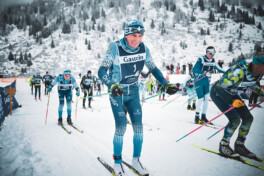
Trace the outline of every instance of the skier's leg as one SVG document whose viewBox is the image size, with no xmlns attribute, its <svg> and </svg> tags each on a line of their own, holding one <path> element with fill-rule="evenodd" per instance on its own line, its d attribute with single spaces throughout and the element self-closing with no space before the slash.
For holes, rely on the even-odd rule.
<svg viewBox="0 0 264 176">
<path fill-rule="evenodd" d="M 249 131 L 252 123 L 253 121 L 253 117 L 249 110 L 247 106 L 243 106 L 239 108 L 237 109 L 239 110 L 237 110 L 242 120 L 241 127 L 240 125 L 238 136 L 238 141 L 239 139 L 242 143 L 243 142 L 245 141 Z"/>
<path fill-rule="evenodd" d="M 85 107 L 85 102 L 87 98 L 87 89 L 84 89 L 84 94 L 83 103 L 83 107 Z"/>
<path fill-rule="evenodd" d="M 60 91 L 58 92 L 59 98 L 59 103 L 58 112 L 59 118 L 62 118 L 63 109 L 64 105 L 64 92 Z"/>
<path fill-rule="evenodd" d="M 229 121 L 225 129 L 223 138 L 221 139 L 224 141 L 229 143 L 230 140 L 238 126 L 239 126 L 240 122 L 240 116 L 237 109 L 234 109 L 226 113 L 225 114 Z M 227 110 L 231 107 L 227 101 L 223 98 L 221 97 L 225 97 L 221 94 L 224 92 L 220 92 L 213 87 L 210 93 L 212 100 L 221 112 L 225 112 Z"/>
<path fill-rule="evenodd" d="M 126 130 L 127 122 L 124 110 L 123 96 L 113 97 L 114 96 L 110 95 L 110 101 L 115 121 L 115 132 L 113 142 L 114 156 L 116 159 L 115 158 L 115 163 L 118 164 L 122 163 L 122 157 L 121 159 L 122 153 L 123 141 L 123 137 Z"/>
<path fill-rule="evenodd" d="M 70 90 L 71 91 L 67 91 L 66 94 L 67 110 L 68 117 L 71 117 L 71 107 L 72 95 L 72 91 Z"/>
<path fill-rule="evenodd" d="M 140 103 L 139 94 L 138 94 L 131 96 L 129 99 L 129 101 L 127 101 L 126 106 L 130 116 L 133 127 L 134 135 L 133 139 L 134 149 L 133 157 L 136 158 L 140 157 L 141 155 L 142 146 L 143 140 L 143 134 L 142 115 L 142 111 Z"/>
<path fill-rule="evenodd" d="M 201 81 L 197 82 L 196 81 L 195 86 L 196 92 L 198 99 L 196 106 L 196 113 L 195 117 L 199 122 L 199 116 L 201 107 L 203 102 L 204 96 L 204 87 L 202 83 L 199 82 Z"/>
</svg>

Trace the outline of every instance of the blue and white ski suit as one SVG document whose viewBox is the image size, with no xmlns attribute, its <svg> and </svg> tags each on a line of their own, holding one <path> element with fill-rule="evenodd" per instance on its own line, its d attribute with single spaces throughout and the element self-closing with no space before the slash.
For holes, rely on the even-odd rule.
<svg viewBox="0 0 264 176">
<path fill-rule="evenodd" d="M 150 54 L 149 50 L 142 41 L 137 48 L 131 48 L 124 37 L 120 40 L 112 43 L 111 42 L 106 53 L 105 57 L 99 70 L 98 75 L 102 82 L 107 85 L 110 92 L 110 88 L 113 83 L 117 83 L 121 85 L 124 92 L 123 96 L 114 97 L 110 94 L 110 100 L 113 113 L 115 120 L 116 129 L 113 141 L 114 149 L 114 156 L 121 158 L 115 161 L 115 163 L 121 163 L 122 161 L 121 157 L 122 153 L 123 140 L 123 136 L 126 130 L 127 122 L 124 110 L 125 106 L 130 116 L 133 128 L 134 133 L 133 142 L 134 146 L 134 150 L 133 157 L 140 157 L 142 148 L 143 138 L 142 111 L 140 103 L 138 79 L 143 68 L 145 64 L 147 67 L 157 80 L 160 81 L 163 86 L 168 83 L 154 63 Z"/>
<path fill-rule="evenodd" d="M 223 73 L 225 73 L 225 69 L 224 71 L 221 67 L 219 67 L 214 58 L 210 59 L 205 55 L 198 59 L 192 70 L 193 73 L 195 73 L 195 80 L 194 78 L 195 84 L 195 89 L 197 94 L 198 100 L 196 110 L 196 116 L 199 116 L 201 106 L 203 102 L 203 105 L 202 116 L 205 116 L 208 107 L 210 83 L 210 77 L 209 77 L 204 74 L 207 72 L 213 73 L 213 70 L 216 69 L 220 72 Z"/>
<path fill-rule="evenodd" d="M 186 88 L 187 94 L 189 96 L 188 101 L 188 105 L 190 105 L 193 100 L 193 103 L 197 102 L 196 101 L 196 93 L 194 85 L 194 79 L 193 74 L 188 74 L 190 75 L 187 75 L 183 83 L 183 88 Z"/>
<path fill-rule="evenodd" d="M 77 84 L 75 78 L 71 75 L 69 80 L 65 80 L 63 74 L 59 74 L 61 75 L 57 76 L 51 84 L 52 87 L 58 84 L 58 90 L 59 102 L 59 106 L 58 110 L 59 118 L 62 118 L 63 109 L 64 105 L 64 97 L 66 98 L 67 106 L 67 111 L 68 117 L 71 117 L 71 107 L 72 93 L 72 89 L 75 88 L 78 93 L 80 89 Z"/>
</svg>

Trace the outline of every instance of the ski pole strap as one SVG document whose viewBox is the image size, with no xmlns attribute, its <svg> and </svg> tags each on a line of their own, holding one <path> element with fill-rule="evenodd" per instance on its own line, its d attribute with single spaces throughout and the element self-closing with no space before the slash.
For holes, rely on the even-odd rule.
<svg viewBox="0 0 264 176">
<path fill-rule="evenodd" d="M 230 108 L 224 112 L 220 114 L 214 118 L 205 123 L 192 131 L 187 134 L 176 141 L 177 142 L 178 142 L 189 135 L 201 128 L 212 121 L 224 114 L 230 111 L 236 107 L 232 107 Z"/>
</svg>

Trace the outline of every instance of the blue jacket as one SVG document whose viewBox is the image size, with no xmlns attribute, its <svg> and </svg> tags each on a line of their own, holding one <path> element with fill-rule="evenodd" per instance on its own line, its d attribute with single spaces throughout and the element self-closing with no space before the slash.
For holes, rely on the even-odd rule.
<svg viewBox="0 0 264 176">
<path fill-rule="evenodd" d="M 110 43 L 104 59 L 99 69 L 98 74 L 99 77 L 105 85 L 106 84 L 109 89 L 113 83 L 119 83 L 122 87 L 125 95 L 132 95 L 138 93 L 139 90 L 138 85 L 138 79 L 142 70 L 145 64 L 147 68 L 148 68 L 155 78 L 164 86 L 168 82 L 163 76 L 159 69 L 156 66 L 153 61 L 148 48 L 147 48 L 142 41 L 137 48 L 133 48 L 129 46 L 125 38 L 122 38 L 121 40 L 111 43 Z"/>
<path fill-rule="evenodd" d="M 204 77 L 206 72 L 208 72 L 212 73 L 214 68 L 218 70 L 219 72 L 224 73 L 225 73 L 225 70 L 220 67 L 216 62 L 214 58 L 210 59 L 205 55 L 201 57 L 199 57 L 192 70 L 193 73 L 195 73 L 195 77 L 194 81 L 200 80 L 198 81 L 200 82 L 209 81 L 208 77 L 202 78 L 203 77 Z"/>
<path fill-rule="evenodd" d="M 69 80 L 66 81 L 64 78 L 64 75 L 63 74 L 59 74 L 61 75 L 57 76 L 51 84 L 52 88 L 54 86 L 58 83 L 58 91 L 63 91 L 72 90 L 74 88 L 77 90 L 75 91 L 79 91 L 79 88 L 74 77 L 71 75 Z"/>
</svg>

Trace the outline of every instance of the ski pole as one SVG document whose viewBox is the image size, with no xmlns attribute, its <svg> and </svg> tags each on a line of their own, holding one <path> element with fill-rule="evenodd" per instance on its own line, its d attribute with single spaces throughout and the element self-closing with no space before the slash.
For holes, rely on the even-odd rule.
<svg viewBox="0 0 264 176">
<path fill-rule="evenodd" d="M 50 97 L 50 93 L 49 91 L 48 97 L 47 108 L 46 113 L 45 126 L 47 122 L 48 110 L 49 103 Z"/>
<path fill-rule="evenodd" d="M 75 114 L 75 122 L 77 119 L 77 108 L 78 100 L 78 96 L 76 97 L 76 101 Z"/>
<path fill-rule="evenodd" d="M 227 127 L 225 126 L 223 127 L 219 130 L 209 137 L 206 139 L 208 140 L 217 134 L 221 131 L 225 129 Z M 264 102 L 264 100 L 262 101 L 256 105 L 252 107 L 249 111 L 253 110 L 257 105 L 259 105 Z"/>
<path fill-rule="evenodd" d="M 165 107 L 176 99 L 182 95 L 184 94 L 180 94 L 173 99 L 167 103 L 161 108 L 164 108 Z"/>
<path fill-rule="evenodd" d="M 164 92 L 157 94 L 146 98 L 139 101 L 141 101 L 141 102 L 155 97 L 161 95 L 165 94 L 167 92 Z"/>
<path fill-rule="evenodd" d="M 178 142 L 189 135 L 201 128 L 212 121 L 224 114 L 230 111 L 236 107 L 232 107 L 230 108 L 224 112 L 220 114 L 214 118 L 205 123 L 192 131 L 182 137 L 175 142 Z"/>
</svg>

